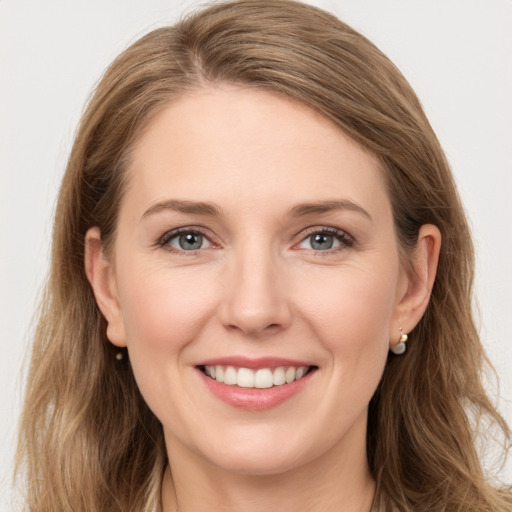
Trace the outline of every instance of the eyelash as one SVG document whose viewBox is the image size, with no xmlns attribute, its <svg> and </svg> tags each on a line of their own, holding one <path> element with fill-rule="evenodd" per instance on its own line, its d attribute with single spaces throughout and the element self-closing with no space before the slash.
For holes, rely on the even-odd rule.
<svg viewBox="0 0 512 512">
<path fill-rule="evenodd" d="M 340 244 L 338 247 L 326 250 L 319 250 L 311 249 L 315 255 L 328 255 L 354 246 L 355 242 L 354 238 L 346 232 L 336 228 L 325 226 L 316 226 L 307 229 L 305 232 L 300 233 L 301 237 L 300 241 L 292 246 L 295 247 L 302 243 L 314 234 L 328 234 L 334 236 Z M 169 245 L 172 240 L 183 234 L 201 235 L 207 239 L 211 244 L 215 245 L 208 236 L 205 230 L 198 227 L 190 226 L 175 229 L 167 232 L 162 235 L 157 242 L 157 246 L 173 253 L 179 254 L 194 255 L 204 249 L 190 250 L 188 251 L 177 249 Z"/>
<path fill-rule="evenodd" d="M 206 231 L 201 228 L 192 226 L 193 227 L 187 226 L 189 227 L 184 227 L 175 229 L 167 232 L 163 234 L 157 242 L 157 246 L 166 250 L 173 253 L 180 254 L 193 255 L 198 253 L 201 249 L 186 251 L 177 249 L 169 245 L 170 241 L 183 234 L 201 235 L 213 244 L 210 239 L 206 233 Z"/>
<path fill-rule="evenodd" d="M 355 239 L 347 233 L 337 228 L 325 226 L 314 226 L 316 227 L 309 228 L 301 234 L 302 236 L 299 244 L 302 243 L 310 237 L 316 234 L 327 234 L 331 235 L 341 243 L 338 247 L 326 250 L 319 250 L 311 249 L 315 255 L 325 256 L 353 247 L 355 244 Z"/>
</svg>

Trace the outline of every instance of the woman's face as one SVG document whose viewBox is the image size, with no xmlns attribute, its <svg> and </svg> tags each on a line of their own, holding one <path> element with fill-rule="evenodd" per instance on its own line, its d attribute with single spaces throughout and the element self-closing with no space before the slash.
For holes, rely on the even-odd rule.
<svg viewBox="0 0 512 512">
<path fill-rule="evenodd" d="M 382 375 L 390 344 L 398 341 L 402 310 L 408 287 L 408 276 L 400 265 L 389 199 L 378 161 L 321 116 L 301 104 L 259 90 L 220 86 L 197 91 L 172 103 L 151 122 L 134 150 L 126 192 L 121 205 L 112 266 L 107 266 L 109 297 L 102 308 L 109 322 L 108 335 L 113 343 L 126 347 L 141 394 L 163 425 L 168 449 L 174 456 L 242 473 L 271 474 L 314 463 L 334 454 L 364 454 L 367 407 Z"/>
</svg>

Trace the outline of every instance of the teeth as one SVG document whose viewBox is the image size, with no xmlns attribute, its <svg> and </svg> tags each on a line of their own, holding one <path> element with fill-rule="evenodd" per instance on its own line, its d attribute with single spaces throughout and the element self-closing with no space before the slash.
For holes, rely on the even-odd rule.
<svg viewBox="0 0 512 512">
<path fill-rule="evenodd" d="M 237 374 L 237 380 L 236 384 L 240 387 L 251 388 L 255 387 L 255 376 L 254 372 L 249 369 L 245 368 L 239 368 Z"/>
<path fill-rule="evenodd" d="M 224 376 L 224 383 L 228 385 L 237 385 L 237 372 L 234 367 L 230 366 L 228 366 L 225 371 Z"/>
<path fill-rule="evenodd" d="M 296 377 L 296 372 L 295 368 L 291 367 L 290 367 L 286 370 L 285 375 L 285 379 L 286 383 L 290 383 L 294 381 Z"/>
<path fill-rule="evenodd" d="M 274 370 L 273 377 L 273 384 L 276 385 L 281 385 L 285 383 L 286 382 L 285 375 L 285 371 L 283 367 L 279 367 Z"/>
<path fill-rule="evenodd" d="M 269 388 L 273 386 L 273 377 L 271 369 L 260 369 L 256 371 L 254 381 L 255 387 L 260 389 Z"/>
<path fill-rule="evenodd" d="M 205 366 L 204 369 L 205 374 L 218 382 L 246 388 L 254 388 L 263 389 L 278 386 L 298 380 L 305 376 L 310 367 L 279 367 L 274 369 L 266 368 L 255 370 L 241 367 L 237 369 L 232 366 L 225 366 L 218 365 L 214 366 Z"/>
</svg>

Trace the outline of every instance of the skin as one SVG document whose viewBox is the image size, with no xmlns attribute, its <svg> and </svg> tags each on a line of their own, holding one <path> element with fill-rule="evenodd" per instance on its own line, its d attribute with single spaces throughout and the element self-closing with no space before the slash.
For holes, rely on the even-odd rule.
<svg viewBox="0 0 512 512">
<path fill-rule="evenodd" d="M 323 117 L 302 105 L 268 92 L 225 85 L 201 89 L 170 103 L 148 126 L 134 150 L 126 192 L 121 203 L 118 229 L 111 260 L 103 258 L 99 228 L 92 228 L 86 236 L 86 270 L 99 306 L 108 322 L 107 336 L 116 346 L 127 347 L 134 374 L 145 400 L 163 425 L 170 464 L 162 484 L 162 510 L 201 511 L 206 502 L 211 510 L 260 511 L 264 509 L 316 511 L 370 511 L 375 485 L 367 465 L 365 447 L 368 403 L 380 380 L 390 346 L 399 342 L 400 328 L 409 333 L 424 313 L 435 275 L 440 243 L 439 231 L 433 225 L 422 226 L 408 271 L 401 265 L 392 218 L 392 210 L 378 161 Z M 263 411 L 245 411 L 222 402 L 208 390 L 196 365 L 204 359 L 224 356 L 281 357 L 306 361 L 318 368 L 299 393 L 277 406 Z M 163 235 L 179 227 L 204 232 L 203 247 L 193 252 L 180 249 L 178 237 L 159 244 Z M 214 202 L 220 214 L 181 212 L 161 205 L 169 200 Z M 326 228 L 340 230 L 332 239 L 334 248 L 313 250 L 311 233 L 325 233 Z M 297 204 L 341 201 L 343 207 L 322 211 L 314 207 L 297 215 Z"/>
</svg>

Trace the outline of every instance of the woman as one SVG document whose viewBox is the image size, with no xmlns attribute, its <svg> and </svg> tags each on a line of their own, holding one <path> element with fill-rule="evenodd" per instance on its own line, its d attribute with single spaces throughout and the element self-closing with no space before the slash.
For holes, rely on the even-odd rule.
<svg viewBox="0 0 512 512">
<path fill-rule="evenodd" d="M 486 482 L 473 442 L 479 418 L 494 421 L 508 438 L 507 426 L 486 397 L 479 378 L 484 356 L 471 316 L 472 247 L 465 217 L 443 153 L 413 91 L 389 60 L 366 39 L 327 13 L 298 3 L 249 0 L 215 6 L 142 38 L 116 59 L 99 84 L 80 125 L 61 190 L 55 224 L 51 273 L 34 346 L 18 456 L 27 463 L 29 510 L 236 510 L 250 511 L 276 507 L 286 510 L 509 510 L 510 492 L 493 488 Z"/>
</svg>

